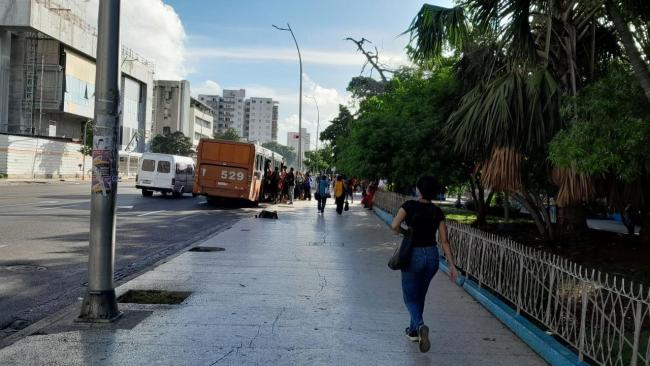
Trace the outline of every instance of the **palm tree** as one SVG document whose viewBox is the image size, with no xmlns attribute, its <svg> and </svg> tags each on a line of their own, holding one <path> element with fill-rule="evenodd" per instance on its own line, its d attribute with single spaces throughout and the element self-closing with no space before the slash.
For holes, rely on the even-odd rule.
<svg viewBox="0 0 650 366">
<path fill-rule="evenodd" d="M 447 134 L 458 150 L 470 156 L 486 157 L 476 165 L 482 172 L 482 182 L 493 189 L 511 192 L 531 213 L 540 233 L 552 237 L 550 218 L 541 198 L 544 184 L 538 179 L 550 180 L 552 169 L 546 161 L 548 144 L 555 134 L 564 127 L 565 121 L 559 116 L 563 95 L 575 95 L 579 89 L 598 76 L 602 61 L 617 55 L 621 52 L 608 23 L 603 20 L 604 6 L 596 1 L 559 0 L 468 0 L 453 8 L 424 5 L 406 32 L 412 36 L 409 51 L 412 58 L 423 63 L 440 57 L 446 48 L 460 52 L 459 75 L 468 87 L 456 111 L 450 116 Z M 560 171 L 555 174 L 564 178 L 559 181 L 564 204 L 568 207 L 577 205 L 590 198 L 593 191 L 587 176 L 570 171 Z"/>
</svg>

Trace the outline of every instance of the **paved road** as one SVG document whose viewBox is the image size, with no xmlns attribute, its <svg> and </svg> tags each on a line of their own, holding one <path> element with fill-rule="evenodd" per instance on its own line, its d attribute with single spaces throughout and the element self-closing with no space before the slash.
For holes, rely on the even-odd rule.
<svg viewBox="0 0 650 366">
<path fill-rule="evenodd" d="M 2 184 L 0 191 L 0 338 L 19 328 L 34 322 L 70 304 L 85 294 L 85 283 L 87 279 L 87 263 L 89 219 L 89 187 L 85 184 L 26 184 L 12 185 Z M 202 197 L 193 198 L 188 195 L 181 199 L 159 196 L 144 198 L 130 183 L 120 185 L 118 200 L 116 267 L 116 279 L 123 279 L 182 249 L 231 225 L 239 218 L 252 215 L 251 209 L 218 208 L 207 204 Z"/>
</svg>

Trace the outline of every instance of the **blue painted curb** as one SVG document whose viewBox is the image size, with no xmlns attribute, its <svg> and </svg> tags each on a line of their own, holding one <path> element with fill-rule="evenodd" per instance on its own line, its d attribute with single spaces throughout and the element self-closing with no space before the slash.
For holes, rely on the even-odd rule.
<svg viewBox="0 0 650 366">
<path fill-rule="evenodd" d="M 527 344 L 545 360 L 552 365 L 588 365 L 587 363 L 580 361 L 576 354 L 571 351 L 551 336 L 546 333 L 533 324 L 491 293 L 481 288 L 474 282 L 465 278 L 459 278 L 459 284 L 466 291 Z M 389 225 L 392 223 L 393 216 L 387 212 L 377 208 L 372 209 L 380 219 Z M 440 265 L 440 269 L 448 275 L 449 269 L 445 260 L 441 256 Z"/>
</svg>

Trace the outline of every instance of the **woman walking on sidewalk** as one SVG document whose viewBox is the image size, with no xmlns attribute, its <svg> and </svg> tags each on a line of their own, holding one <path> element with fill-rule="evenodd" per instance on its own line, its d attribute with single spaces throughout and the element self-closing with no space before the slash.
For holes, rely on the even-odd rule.
<svg viewBox="0 0 650 366">
<path fill-rule="evenodd" d="M 441 190 L 441 186 L 433 176 L 424 176 L 419 179 L 417 183 L 418 200 L 411 200 L 404 203 L 393 220 L 392 229 L 399 233 L 402 222 L 406 222 L 410 233 L 409 237 L 413 248 L 409 264 L 406 268 L 401 270 L 403 298 L 411 319 L 410 324 L 405 331 L 408 338 L 419 343 L 420 352 L 426 352 L 430 349 L 429 328 L 424 324 L 423 316 L 426 294 L 430 283 L 439 268 L 439 257 L 436 236 L 436 231 L 449 266 L 451 280 L 455 282 L 458 274 L 454 264 L 447 233 L 444 214 L 432 201 Z"/>
<path fill-rule="evenodd" d="M 346 195 L 346 191 L 344 181 L 342 176 L 338 174 L 334 187 L 334 191 L 336 207 L 336 210 L 339 215 L 341 215 L 343 211 L 343 207 Z"/>
</svg>

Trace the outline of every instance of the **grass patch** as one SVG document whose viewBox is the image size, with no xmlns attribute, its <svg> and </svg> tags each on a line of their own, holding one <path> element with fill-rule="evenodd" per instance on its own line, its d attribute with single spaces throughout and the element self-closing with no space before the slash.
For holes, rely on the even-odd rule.
<svg viewBox="0 0 650 366">
<path fill-rule="evenodd" d="M 447 206 L 440 206 L 447 219 L 453 220 L 463 224 L 473 224 L 476 220 L 477 217 L 475 212 L 466 209 Z M 525 217 L 514 217 L 506 220 L 502 217 L 488 215 L 486 218 L 487 224 L 495 225 L 502 224 L 534 224 L 533 220 Z"/>
</svg>

